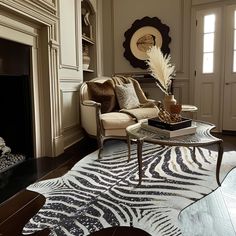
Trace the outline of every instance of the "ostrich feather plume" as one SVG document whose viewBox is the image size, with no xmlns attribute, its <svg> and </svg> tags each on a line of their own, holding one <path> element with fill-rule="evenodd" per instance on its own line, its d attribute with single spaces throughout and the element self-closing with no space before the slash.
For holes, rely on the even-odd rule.
<svg viewBox="0 0 236 236">
<path fill-rule="evenodd" d="M 151 70 L 151 74 L 157 81 L 157 83 L 156 83 L 159 87 L 164 93 L 169 94 L 170 92 L 171 79 L 174 77 L 175 73 L 175 66 L 170 64 L 171 57 L 170 55 L 166 55 L 164 56 L 159 47 L 153 46 L 147 51 L 147 57 L 148 57 L 146 61 L 149 67 L 150 72 Z"/>
</svg>

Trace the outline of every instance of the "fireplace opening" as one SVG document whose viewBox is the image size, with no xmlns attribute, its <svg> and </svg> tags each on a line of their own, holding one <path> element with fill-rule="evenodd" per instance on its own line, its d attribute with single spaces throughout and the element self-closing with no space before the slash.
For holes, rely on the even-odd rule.
<svg viewBox="0 0 236 236">
<path fill-rule="evenodd" d="M 0 135 L 5 141 L 7 146 L 11 148 L 11 152 L 25 155 L 27 159 L 34 156 L 33 140 L 32 105 L 32 95 L 30 71 L 31 61 L 31 47 L 23 44 L 0 38 L 0 106 Z"/>
</svg>

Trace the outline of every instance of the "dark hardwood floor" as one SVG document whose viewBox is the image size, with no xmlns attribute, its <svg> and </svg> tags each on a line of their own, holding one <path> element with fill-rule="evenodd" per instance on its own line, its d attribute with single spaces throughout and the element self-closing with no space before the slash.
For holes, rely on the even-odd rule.
<svg viewBox="0 0 236 236">
<path fill-rule="evenodd" d="M 61 155 L 57 157 L 51 158 L 52 157 L 32 158 L 28 159 L 22 163 L 17 166 L 12 168 L 7 171 L 0 174 L 0 204 L 15 194 L 37 180 L 41 179 L 50 178 L 51 175 L 55 176 L 57 172 L 58 177 L 59 176 L 68 170 L 77 162 L 85 156 L 98 148 L 94 139 L 84 139 L 73 146 L 69 148 Z"/>
<path fill-rule="evenodd" d="M 97 149 L 96 141 L 88 138 L 87 138 L 80 141 L 80 142 L 66 150 L 64 154 L 54 158 L 46 157 L 35 159 L 30 159 L 11 169 L 5 172 L 0 174 L 0 236 L 8 236 L 21 235 L 22 228 L 28 221 L 43 205 L 45 201 L 44 197 L 39 194 L 28 191 L 25 188 L 32 183 L 38 180 L 40 180 L 58 177 L 62 175 L 72 168 L 73 165 L 88 154 Z M 148 234 L 138 229 L 123 227 L 114 227 L 102 232 L 91 234 L 94 236 L 104 235 L 102 236 L 137 235 L 144 236 Z M 213 134 L 216 136 L 224 140 L 224 150 L 227 151 L 236 150 L 236 136 L 231 135 Z M 50 231 L 47 229 L 33 235 L 48 235 Z M 14 222 L 14 228 L 12 226 Z"/>
<path fill-rule="evenodd" d="M 97 145 L 95 140 L 86 138 L 82 140 L 74 146 L 69 148 L 61 155 L 55 158 L 47 157 L 29 159 L 22 163 L 5 172 L 0 174 L 0 202 L 1 200 L 0 209 L 0 236 L 16 236 L 21 235 L 22 228 L 28 221 L 43 205 L 45 201 L 45 198 L 39 194 L 28 191 L 25 188 L 36 181 L 41 180 L 58 177 L 62 175 L 72 168 L 74 164 L 88 154 L 97 149 Z M 34 235 L 48 235 L 50 231 L 46 230 Z M 12 226 L 12 222 L 16 222 L 13 228 Z"/>
</svg>

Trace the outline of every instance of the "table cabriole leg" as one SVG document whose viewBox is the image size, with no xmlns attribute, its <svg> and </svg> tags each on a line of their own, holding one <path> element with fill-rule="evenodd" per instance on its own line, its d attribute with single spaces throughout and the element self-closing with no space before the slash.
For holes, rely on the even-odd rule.
<svg viewBox="0 0 236 236">
<path fill-rule="evenodd" d="M 222 140 L 218 142 L 218 155 L 216 169 L 216 179 L 219 186 L 221 186 L 220 179 L 220 170 L 223 154 L 223 142 Z"/>
<path fill-rule="evenodd" d="M 143 141 L 142 139 L 138 139 L 137 142 L 137 152 L 138 152 L 137 154 L 138 160 L 139 176 L 139 185 L 141 185 L 142 179 L 142 153 Z"/>
</svg>

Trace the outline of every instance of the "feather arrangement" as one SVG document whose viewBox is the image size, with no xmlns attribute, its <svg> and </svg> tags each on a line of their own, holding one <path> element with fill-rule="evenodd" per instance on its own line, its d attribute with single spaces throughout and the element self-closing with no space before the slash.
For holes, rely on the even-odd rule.
<svg viewBox="0 0 236 236">
<path fill-rule="evenodd" d="M 171 57 L 170 55 L 166 55 L 164 56 L 159 47 L 153 46 L 147 51 L 147 57 L 148 57 L 146 61 L 149 67 L 152 76 L 157 80 L 156 83 L 159 88 L 166 94 L 170 94 L 172 93 L 171 88 L 172 79 L 174 78 L 175 74 L 175 66 L 170 64 Z"/>
</svg>

